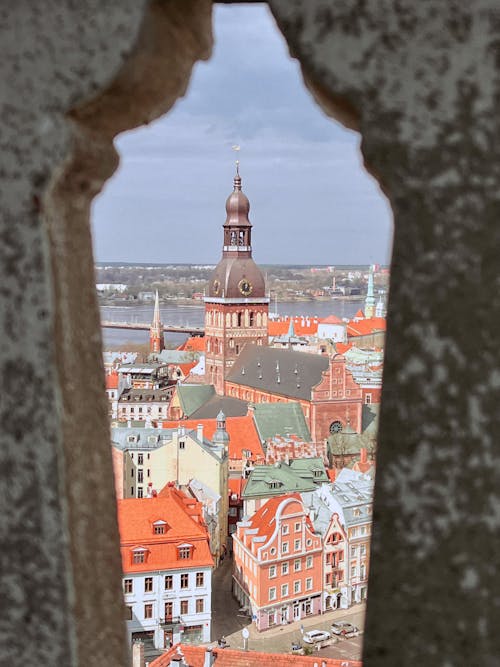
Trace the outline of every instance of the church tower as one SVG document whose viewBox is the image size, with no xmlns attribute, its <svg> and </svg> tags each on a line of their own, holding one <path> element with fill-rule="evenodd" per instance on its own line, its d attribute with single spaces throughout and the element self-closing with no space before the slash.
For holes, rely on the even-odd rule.
<svg viewBox="0 0 500 667">
<path fill-rule="evenodd" d="M 241 188 L 241 179 L 237 162 L 233 190 L 226 202 L 226 220 L 223 226 L 223 241 L 222 258 L 211 275 L 205 300 L 206 377 L 208 382 L 215 386 L 217 394 L 223 395 L 225 378 L 243 346 L 249 341 L 263 346 L 268 344 L 268 321 L 269 299 L 266 295 L 264 276 L 252 258 L 251 235 L 252 226 L 249 220 L 250 203 Z"/>
<path fill-rule="evenodd" d="M 154 313 L 150 329 L 150 353 L 159 353 L 165 348 L 164 341 L 163 325 L 160 318 L 159 301 L 158 291 L 156 291 Z"/>
<path fill-rule="evenodd" d="M 368 279 L 367 294 L 365 301 L 365 318 L 372 318 L 375 314 L 375 307 L 374 284 L 374 269 L 373 264 L 370 268 Z"/>
</svg>

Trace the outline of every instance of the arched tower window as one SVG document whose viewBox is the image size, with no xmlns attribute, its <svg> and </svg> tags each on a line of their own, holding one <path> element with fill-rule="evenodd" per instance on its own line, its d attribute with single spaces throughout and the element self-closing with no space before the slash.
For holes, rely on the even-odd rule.
<svg viewBox="0 0 500 667">
<path fill-rule="evenodd" d="M 240 327 L 242 326 L 242 312 L 238 312 L 237 319 L 237 326 Z"/>
<path fill-rule="evenodd" d="M 249 314 L 249 326 L 252 327 L 254 326 L 255 320 L 255 316 L 253 311 L 252 310 Z"/>
</svg>

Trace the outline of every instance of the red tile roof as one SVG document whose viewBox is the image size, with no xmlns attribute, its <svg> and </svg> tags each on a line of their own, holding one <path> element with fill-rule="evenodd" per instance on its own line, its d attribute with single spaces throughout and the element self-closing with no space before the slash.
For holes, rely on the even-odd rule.
<svg viewBox="0 0 500 667">
<path fill-rule="evenodd" d="M 118 381 L 119 377 L 117 372 L 111 372 L 113 373 L 106 374 L 105 381 L 106 379 L 106 389 L 117 389 L 118 387 Z"/>
<path fill-rule="evenodd" d="M 311 318 L 293 317 L 295 336 L 316 336 L 319 321 L 317 318 Z M 290 318 L 284 318 L 286 319 L 274 320 L 268 320 L 268 335 L 272 337 L 284 335 L 288 333 L 290 324 Z"/>
<path fill-rule="evenodd" d="M 251 459 L 255 460 L 264 459 L 264 455 L 261 443 L 255 425 L 252 415 L 247 415 L 238 417 L 226 417 L 226 429 L 230 437 L 229 448 L 229 459 L 243 459 L 243 450 L 247 450 L 251 452 Z M 203 431 L 204 437 L 210 440 L 214 435 L 216 428 L 216 419 L 201 419 L 199 420 L 186 420 L 166 421 L 162 422 L 162 428 L 175 428 L 181 426 L 187 429 L 196 429 L 199 424 L 203 425 Z"/>
<path fill-rule="evenodd" d="M 205 338 L 198 336 L 189 337 L 189 338 L 177 348 L 177 350 L 184 351 L 190 351 L 205 352 Z"/>
<path fill-rule="evenodd" d="M 253 651 L 242 651 L 229 648 L 223 649 L 214 648 L 212 652 L 215 658 L 214 667 L 260 667 L 268 665 L 274 665 L 274 667 L 310 667 L 321 664 L 327 667 L 362 667 L 362 662 L 356 660 L 334 659 L 321 656 L 321 660 L 318 660 L 318 656 L 305 656 L 289 654 L 266 653 Z M 178 655 L 178 648 L 182 652 L 185 662 L 191 667 L 203 667 L 206 648 L 201 646 L 177 644 L 150 664 L 150 667 L 169 667 L 173 658 Z"/>
<path fill-rule="evenodd" d="M 322 324 L 341 324 L 343 323 L 342 319 L 341 319 L 336 316 L 332 314 L 327 317 L 320 320 L 321 325 Z"/>
<path fill-rule="evenodd" d="M 179 368 L 184 376 L 187 377 L 189 374 L 192 368 L 194 368 L 198 363 L 198 361 L 194 361 L 192 362 L 176 364 L 176 368 Z"/>
<path fill-rule="evenodd" d="M 260 507 L 250 519 L 252 529 L 257 529 L 257 534 L 252 533 L 252 538 L 259 536 L 263 536 L 270 537 L 275 529 L 275 518 L 279 505 L 286 500 L 291 499 L 295 499 L 302 505 L 301 496 L 297 493 L 292 493 L 269 499 L 264 505 Z M 311 531 L 315 531 L 310 518 L 306 515 L 306 522 Z"/>
<path fill-rule="evenodd" d="M 157 497 L 151 498 L 117 500 L 123 573 L 127 573 L 183 567 L 204 567 L 214 565 L 210 551 L 208 534 L 202 518 L 202 505 L 173 487 L 167 486 Z M 178 560 L 178 546 L 182 544 L 189 544 L 193 547 L 190 559 Z M 133 550 L 141 547 L 146 550 L 145 563 L 132 563 Z M 166 534 L 153 534 L 153 523 L 160 520 L 166 522 Z"/>
<path fill-rule="evenodd" d="M 373 317 L 371 318 L 367 318 L 356 322 L 352 320 L 348 323 L 347 332 L 348 336 L 355 336 L 368 335 L 373 333 L 376 331 L 386 331 L 386 319 L 379 317 Z"/>
<path fill-rule="evenodd" d="M 344 344 L 339 342 L 338 342 L 336 343 L 335 344 L 335 348 L 337 353 L 342 355 L 354 346 L 350 343 L 348 344 Z"/>
<path fill-rule="evenodd" d="M 240 498 L 245 485 L 246 480 L 241 477 L 235 478 L 228 478 L 228 486 L 230 494 L 235 494 Z"/>
</svg>

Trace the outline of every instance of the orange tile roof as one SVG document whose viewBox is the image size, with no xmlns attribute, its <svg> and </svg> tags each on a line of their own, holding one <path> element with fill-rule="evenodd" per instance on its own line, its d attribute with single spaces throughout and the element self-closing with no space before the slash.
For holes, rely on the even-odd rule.
<svg viewBox="0 0 500 667">
<path fill-rule="evenodd" d="M 119 378 L 117 372 L 113 372 L 106 375 L 105 379 L 106 383 L 106 389 L 117 389 L 118 387 L 118 382 Z"/>
<path fill-rule="evenodd" d="M 226 429 L 230 437 L 229 448 L 229 459 L 243 459 L 243 450 L 250 450 L 252 460 L 264 459 L 264 455 L 262 447 L 254 421 L 251 415 L 236 417 L 226 417 Z M 181 426 L 187 429 L 196 429 L 198 424 L 203 425 L 203 429 L 204 437 L 210 440 L 214 435 L 216 428 L 216 419 L 201 419 L 199 420 L 186 420 L 166 421 L 162 422 L 162 428 L 175 428 Z"/>
<path fill-rule="evenodd" d="M 192 361 L 194 362 L 183 363 L 177 364 L 176 367 L 180 369 L 184 376 L 186 376 L 190 373 L 191 369 L 195 367 L 198 363 L 198 361 Z"/>
<path fill-rule="evenodd" d="M 214 648 L 212 652 L 215 658 L 213 667 L 262 667 L 262 665 L 273 665 L 277 667 L 312 667 L 319 664 L 329 667 L 362 667 L 362 661 L 352 660 L 327 658 L 322 656 L 320 662 L 317 656 L 305 656 L 289 654 L 268 653 L 253 651 L 245 651 L 228 648 L 222 649 Z M 150 667 L 169 667 L 172 659 L 179 654 L 178 649 L 182 652 L 185 662 L 191 667 L 203 667 L 206 649 L 205 647 L 185 644 L 176 644 L 168 651 L 150 663 Z"/>
<path fill-rule="evenodd" d="M 316 335 L 319 321 L 317 318 L 311 318 L 293 317 L 295 336 L 312 336 Z M 284 318 L 286 319 L 274 320 L 268 320 L 268 335 L 272 337 L 284 335 L 288 333 L 290 324 L 290 318 Z"/>
<path fill-rule="evenodd" d="M 173 569 L 181 567 L 204 567 L 214 565 L 210 551 L 208 534 L 202 518 L 202 507 L 200 503 L 186 496 L 175 488 L 168 486 L 157 497 L 151 498 L 117 500 L 118 518 L 123 572 L 128 573 L 164 569 Z M 192 555 L 189 560 L 179 560 L 177 546 L 185 543 L 193 545 Z M 145 563 L 132 563 L 133 548 L 142 547 L 148 552 Z M 153 523 L 159 520 L 165 521 L 167 525 L 166 533 L 157 535 L 153 533 Z"/>
<path fill-rule="evenodd" d="M 241 477 L 235 478 L 228 478 L 228 486 L 230 494 L 235 494 L 240 497 L 246 482 L 246 480 Z"/>
<path fill-rule="evenodd" d="M 348 344 L 344 344 L 339 342 L 338 342 L 336 343 L 335 344 L 335 348 L 337 353 L 342 355 L 354 346 L 350 343 Z"/>
<path fill-rule="evenodd" d="M 347 330 L 348 336 L 355 336 L 368 335 L 373 333 L 376 331 L 386 331 L 386 319 L 379 317 L 373 317 L 371 318 L 367 318 L 356 322 L 352 320 L 348 323 Z"/>
<path fill-rule="evenodd" d="M 256 511 L 254 515 L 250 519 L 252 529 L 257 529 L 255 536 L 252 532 L 252 537 L 259 536 L 269 536 L 274 532 L 275 526 L 275 518 L 276 512 L 280 504 L 285 500 L 292 498 L 297 500 L 302 504 L 301 496 L 297 493 L 292 493 L 275 497 L 270 499 Z M 309 516 L 306 517 L 306 522 L 311 531 L 315 531 Z"/>
<path fill-rule="evenodd" d="M 184 351 L 190 351 L 205 352 L 205 338 L 198 336 L 189 337 L 189 338 L 177 348 L 177 350 Z"/>
<path fill-rule="evenodd" d="M 327 317 L 320 320 L 321 325 L 322 324 L 341 324 L 344 322 L 340 318 L 332 314 Z"/>
<path fill-rule="evenodd" d="M 363 319 L 365 316 L 363 311 L 361 310 L 363 309 L 360 309 L 355 313 L 354 318 L 359 318 Z"/>
</svg>

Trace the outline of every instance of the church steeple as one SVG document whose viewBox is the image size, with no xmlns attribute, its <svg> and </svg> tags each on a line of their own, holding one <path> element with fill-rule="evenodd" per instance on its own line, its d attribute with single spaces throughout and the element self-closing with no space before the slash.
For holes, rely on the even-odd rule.
<svg viewBox="0 0 500 667">
<path fill-rule="evenodd" d="M 368 278 L 367 295 L 365 301 L 365 317 L 370 318 L 374 316 L 375 312 L 374 280 L 373 272 L 374 268 L 372 264 L 372 266 L 370 266 L 370 270 Z"/>
<path fill-rule="evenodd" d="M 153 319 L 150 329 L 150 353 L 160 353 L 165 347 L 164 340 L 163 325 L 160 318 L 159 299 L 158 291 L 156 291 Z"/>
<path fill-rule="evenodd" d="M 241 185 L 242 181 L 239 171 L 239 163 L 237 160 L 236 165 L 236 173 L 233 180 L 233 191 L 228 198 L 226 202 L 226 220 L 223 226 L 224 230 L 224 238 L 223 257 L 251 257 L 252 253 L 251 242 L 251 230 L 252 226 L 249 220 L 249 216 L 250 204 L 248 199 L 242 191 Z"/>
</svg>

